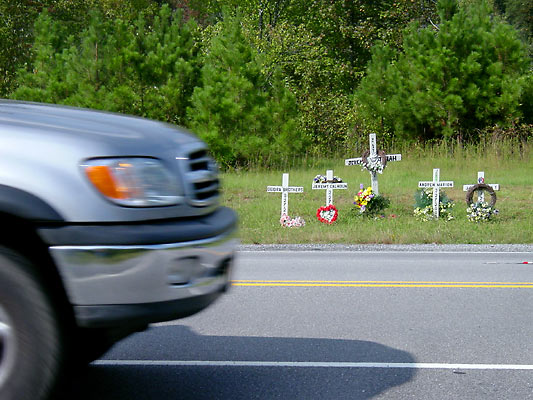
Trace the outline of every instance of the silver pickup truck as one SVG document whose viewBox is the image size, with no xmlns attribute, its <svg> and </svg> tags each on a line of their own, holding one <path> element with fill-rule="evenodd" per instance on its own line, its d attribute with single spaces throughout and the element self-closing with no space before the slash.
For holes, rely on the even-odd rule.
<svg viewBox="0 0 533 400">
<path fill-rule="evenodd" d="M 219 205 L 219 184 L 217 166 L 209 155 L 205 144 L 183 129 L 151 120 L 78 108 L 0 100 L 0 274 L 0 400 L 43 399 L 50 395 L 60 377 L 74 364 L 87 363 L 98 357 L 117 341 L 134 332 L 145 329 L 149 323 L 181 318 L 202 310 L 227 289 L 236 245 L 236 215 L 232 210 Z"/>
</svg>

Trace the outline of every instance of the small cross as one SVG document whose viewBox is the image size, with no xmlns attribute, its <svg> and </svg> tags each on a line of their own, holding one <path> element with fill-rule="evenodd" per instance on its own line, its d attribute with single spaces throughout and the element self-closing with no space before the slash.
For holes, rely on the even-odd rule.
<svg viewBox="0 0 533 400">
<path fill-rule="evenodd" d="M 485 184 L 484 171 L 479 171 L 478 174 L 478 178 L 477 183 L 480 184 Z M 478 202 L 484 202 L 484 194 L 483 190 L 479 190 L 478 193 Z M 488 184 L 486 185 L 490 186 L 493 190 L 498 191 L 500 190 L 499 184 Z M 471 190 L 469 189 L 475 185 L 463 185 L 463 191 L 466 191 Z"/>
<path fill-rule="evenodd" d="M 378 153 L 377 149 L 376 134 L 373 133 L 369 135 L 369 155 L 366 160 L 373 161 L 377 161 L 381 162 Z M 371 184 L 373 192 L 377 195 L 379 195 L 379 189 L 377 175 L 377 171 L 369 171 L 371 175 Z M 359 165 L 363 165 L 363 157 L 346 159 L 345 160 L 345 166 Z M 394 161 L 401 161 L 401 154 L 394 154 L 390 155 L 386 155 L 387 162 Z"/>
<path fill-rule="evenodd" d="M 304 189 L 303 187 L 294 187 L 289 186 L 289 173 L 284 173 L 282 177 L 282 186 L 267 186 L 267 192 L 282 192 L 281 209 L 281 215 L 288 215 L 288 193 L 303 193 Z"/>
<path fill-rule="evenodd" d="M 437 169 L 433 169 L 433 181 L 421 181 L 417 184 L 419 188 L 423 188 L 432 187 L 433 189 L 432 203 L 433 209 L 433 214 L 434 218 L 439 219 L 439 197 L 440 187 L 453 187 L 454 184 L 453 181 L 440 181 L 440 169 L 436 168 Z"/>
<path fill-rule="evenodd" d="M 348 183 L 332 183 L 333 179 L 333 170 L 327 170 L 326 174 L 326 178 L 327 182 L 325 183 L 313 183 L 311 188 L 315 190 L 318 189 L 326 189 L 326 206 L 333 204 L 333 190 L 338 189 L 348 189 Z"/>
</svg>

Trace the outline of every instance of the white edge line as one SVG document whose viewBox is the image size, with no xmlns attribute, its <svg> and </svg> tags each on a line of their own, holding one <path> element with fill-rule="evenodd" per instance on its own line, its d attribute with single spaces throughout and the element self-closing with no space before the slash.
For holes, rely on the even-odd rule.
<svg viewBox="0 0 533 400">
<path fill-rule="evenodd" d="M 457 370 L 533 370 L 533 365 L 511 364 L 458 364 L 436 363 L 391 363 L 369 362 L 292 362 L 260 361 L 187 361 L 165 360 L 96 360 L 91 365 L 102 366 L 190 366 L 229 367 L 285 367 L 308 368 L 394 368 L 417 369 L 434 369 Z"/>
<path fill-rule="evenodd" d="M 259 254 L 267 252 L 278 253 L 301 253 L 324 254 L 333 253 L 338 254 L 351 253 L 358 252 L 356 253 L 377 254 L 396 254 L 400 253 L 410 254 L 410 253 L 427 254 L 499 254 L 513 255 L 526 254 L 531 255 L 531 252 L 523 251 L 462 251 L 416 250 L 401 250 L 397 251 L 391 250 L 378 251 L 370 250 L 356 250 L 358 249 L 350 250 L 315 250 L 311 249 L 307 250 L 283 250 L 279 249 L 273 250 L 268 249 L 262 250 L 240 250 L 239 248 L 238 253 L 257 253 Z"/>
</svg>

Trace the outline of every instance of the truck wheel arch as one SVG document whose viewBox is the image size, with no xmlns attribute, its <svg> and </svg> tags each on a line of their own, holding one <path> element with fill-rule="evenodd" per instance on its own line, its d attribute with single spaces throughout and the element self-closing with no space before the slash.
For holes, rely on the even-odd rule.
<svg viewBox="0 0 533 400">
<path fill-rule="evenodd" d="M 42 199 L 30 193 L 13 187 L 0 184 L 0 211 L 28 221 L 39 221 L 60 222 L 64 221 L 61 215 Z"/>
</svg>

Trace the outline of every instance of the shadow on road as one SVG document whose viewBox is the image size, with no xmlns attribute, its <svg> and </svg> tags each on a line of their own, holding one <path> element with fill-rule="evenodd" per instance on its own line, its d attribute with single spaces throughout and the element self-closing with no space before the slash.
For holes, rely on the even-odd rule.
<svg viewBox="0 0 533 400">
<path fill-rule="evenodd" d="M 105 366 L 91 365 L 84 376 L 74 383 L 70 399 L 122 400 L 172 399 L 369 399 L 391 388 L 408 382 L 414 375 L 414 369 L 366 368 L 240 367 L 228 366 Z M 325 339 L 213 336 L 198 335 L 185 326 L 161 326 L 133 336 L 120 343 L 106 355 L 105 359 L 118 360 L 172 360 L 247 361 L 357 362 L 414 363 L 414 359 L 409 353 L 368 341 Z"/>
</svg>

